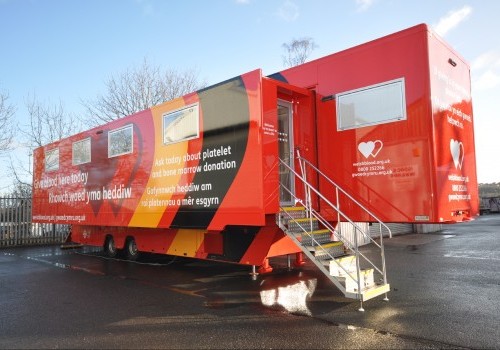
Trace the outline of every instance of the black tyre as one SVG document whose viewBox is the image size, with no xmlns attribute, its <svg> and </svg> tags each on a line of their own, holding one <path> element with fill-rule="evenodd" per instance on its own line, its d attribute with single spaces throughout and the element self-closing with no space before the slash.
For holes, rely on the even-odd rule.
<svg viewBox="0 0 500 350">
<path fill-rule="evenodd" d="M 117 249 L 113 238 L 112 236 L 108 236 L 106 239 L 104 246 L 104 250 L 107 256 L 112 258 L 116 257 L 117 253 Z"/>
<path fill-rule="evenodd" d="M 139 254 L 138 248 L 134 238 L 128 238 L 126 242 L 124 249 L 124 254 L 126 259 L 134 261 L 136 260 Z"/>
</svg>

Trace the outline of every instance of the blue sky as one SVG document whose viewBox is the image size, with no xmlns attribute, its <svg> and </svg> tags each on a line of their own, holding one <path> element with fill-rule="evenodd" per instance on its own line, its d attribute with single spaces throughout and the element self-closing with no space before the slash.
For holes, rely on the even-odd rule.
<svg viewBox="0 0 500 350">
<path fill-rule="evenodd" d="M 479 182 L 500 182 L 499 140 L 500 118 L 494 104 L 500 97 L 500 1 L 496 0 L 212 0 L 185 0 L 179 1 L 157 0 L 0 0 L 0 90 L 9 93 L 11 103 L 17 107 L 16 123 L 24 126 L 27 122 L 24 101 L 30 94 L 47 103 L 63 103 L 67 112 L 78 114 L 83 112 L 80 100 L 91 99 L 104 92 L 104 82 L 109 76 L 141 64 L 145 56 L 151 63 L 178 70 L 197 69 L 201 78 L 211 85 L 255 68 L 262 68 L 264 74 L 270 74 L 283 69 L 282 56 L 282 44 L 294 38 L 312 37 L 318 46 L 309 59 L 318 58 L 406 28 L 421 23 L 428 23 L 457 51 L 469 62 L 472 68 L 473 97 Z M 27 152 L 18 149 L 13 156 L 23 158 Z M 0 178 L 4 178 L 5 166 L 0 166 Z"/>
</svg>

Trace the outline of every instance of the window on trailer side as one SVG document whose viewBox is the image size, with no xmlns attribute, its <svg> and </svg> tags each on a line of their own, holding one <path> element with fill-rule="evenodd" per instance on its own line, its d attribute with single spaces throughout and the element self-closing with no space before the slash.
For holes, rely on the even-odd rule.
<svg viewBox="0 0 500 350">
<path fill-rule="evenodd" d="M 169 144 L 187 140 L 199 137 L 199 108 L 198 103 L 172 112 L 170 112 L 163 114 L 163 144 Z"/>
<path fill-rule="evenodd" d="M 87 138 L 82 140 L 74 142 L 72 146 L 72 164 L 74 165 L 78 165 L 88 163 L 91 161 L 91 138 Z"/>
<path fill-rule="evenodd" d="M 130 124 L 114 130 L 112 130 L 108 133 L 108 157 L 110 158 L 122 155 L 129 154 L 133 152 L 133 126 L 134 125 Z"/>
<path fill-rule="evenodd" d="M 403 78 L 340 93 L 336 95 L 337 111 L 337 130 L 344 130 L 398 121 L 406 120 L 405 82 L 404 78 Z"/>
<path fill-rule="evenodd" d="M 45 153 L 45 170 L 46 172 L 58 170 L 59 168 L 59 150 L 60 149 L 57 148 L 50 150 Z"/>
</svg>

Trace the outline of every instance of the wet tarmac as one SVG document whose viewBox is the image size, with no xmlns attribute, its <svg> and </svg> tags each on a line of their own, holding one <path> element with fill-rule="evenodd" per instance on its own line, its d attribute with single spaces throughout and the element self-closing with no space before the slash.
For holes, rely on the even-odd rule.
<svg viewBox="0 0 500 350">
<path fill-rule="evenodd" d="M 359 304 L 343 297 L 336 288 L 309 263 L 300 270 L 287 270 L 285 258 L 273 260 L 274 270 L 270 275 L 260 275 L 253 281 L 248 267 L 157 255 L 142 255 L 137 262 L 106 258 L 98 248 L 62 249 L 55 247 L 31 247 L 0 250 L 0 348 L 288 348 L 360 348 L 500 348 L 500 215 L 485 215 L 472 222 L 449 226 L 439 233 L 402 235 L 386 241 L 388 278 L 391 286 L 388 303 L 379 298 L 364 303 L 365 312 L 358 312 Z"/>
</svg>

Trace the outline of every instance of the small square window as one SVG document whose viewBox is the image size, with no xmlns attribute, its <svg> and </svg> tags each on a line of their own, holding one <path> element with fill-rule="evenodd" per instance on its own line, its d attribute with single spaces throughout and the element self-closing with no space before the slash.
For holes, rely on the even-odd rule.
<svg viewBox="0 0 500 350">
<path fill-rule="evenodd" d="M 78 165 L 88 163 L 91 161 L 91 140 L 92 139 L 88 138 L 80 141 L 74 142 L 72 146 L 72 164 L 74 165 Z"/>
<path fill-rule="evenodd" d="M 57 148 L 46 152 L 45 155 L 45 171 L 54 171 L 59 169 L 59 149 Z"/>
<path fill-rule="evenodd" d="M 110 131 L 108 135 L 108 157 L 110 158 L 131 153 L 133 152 L 133 125 L 132 124 Z"/>
</svg>

